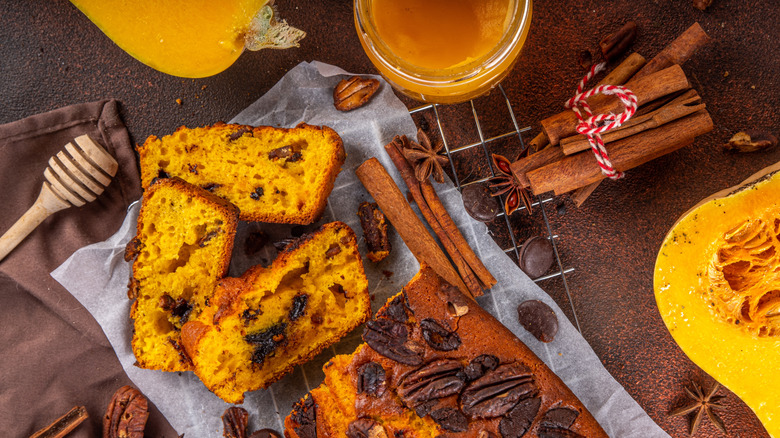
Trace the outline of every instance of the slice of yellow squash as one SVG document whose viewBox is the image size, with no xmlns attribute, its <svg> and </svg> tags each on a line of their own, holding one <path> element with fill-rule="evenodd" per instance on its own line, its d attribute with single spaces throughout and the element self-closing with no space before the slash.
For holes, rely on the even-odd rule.
<svg viewBox="0 0 780 438">
<path fill-rule="evenodd" d="M 654 288 L 657 305 L 664 322 L 674 339 L 691 360 L 742 399 L 756 413 L 772 437 L 780 437 L 780 162 L 758 172 L 739 185 L 719 192 L 707 198 L 681 217 L 667 235 L 659 252 L 655 267 Z"/>
<path fill-rule="evenodd" d="M 268 47 L 281 48 L 296 47 L 305 33 L 289 26 L 283 21 L 277 22 L 267 0 L 71 0 L 79 9 L 122 49 L 140 61 L 157 70 L 176 76 L 196 78 L 210 76 L 222 71 L 234 63 L 245 47 L 254 50 Z"/>
</svg>

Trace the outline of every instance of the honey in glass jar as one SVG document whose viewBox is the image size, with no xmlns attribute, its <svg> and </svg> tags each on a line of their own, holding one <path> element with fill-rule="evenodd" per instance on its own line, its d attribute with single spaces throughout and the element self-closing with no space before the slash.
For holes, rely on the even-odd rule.
<svg viewBox="0 0 780 438">
<path fill-rule="evenodd" d="M 484 93 L 497 84 L 511 69 L 527 36 L 531 15 L 531 0 L 354 0 L 355 21 L 359 37 L 368 57 L 390 83 L 399 91 L 421 101 L 440 103 L 452 103 L 465 101 Z"/>
</svg>

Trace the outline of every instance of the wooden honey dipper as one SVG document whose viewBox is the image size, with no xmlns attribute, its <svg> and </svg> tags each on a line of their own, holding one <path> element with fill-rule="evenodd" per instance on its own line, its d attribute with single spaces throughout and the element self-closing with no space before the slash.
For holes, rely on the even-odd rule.
<svg viewBox="0 0 780 438">
<path fill-rule="evenodd" d="M 75 144 L 67 143 L 62 151 L 51 157 L 44 172 L 45 179 L 39 195 L 35 202 L 0 239 L 0 262 L 9 253 L 46 218 L 56 212 L 72 206 L 81 206 L 96 199 L 108 185 L 117 172 L 118 164 L 115 158 L 86 134 L 75 138 Z"/>
</svg>

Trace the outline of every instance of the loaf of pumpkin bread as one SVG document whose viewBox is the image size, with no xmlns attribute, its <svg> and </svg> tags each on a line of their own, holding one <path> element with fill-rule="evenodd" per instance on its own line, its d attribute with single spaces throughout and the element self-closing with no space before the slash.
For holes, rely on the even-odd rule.
<svg viewBox="0 0 780 438">
<path fill-rule="evenodd" d="M 365 326 L 363 342 L 353 354 L 337 356 L 324 365 L 325 382 L 298 401 L 284 423 L 286 438 L 349 437 L 408 437 L 423 438 L 446 437 L 515 438 L 607 438 L 606 434 L 585 407 L 555 374 L 503 325 L 424 265 L 414 279 L 398 294 L 390 299 Z"/>
</svg>

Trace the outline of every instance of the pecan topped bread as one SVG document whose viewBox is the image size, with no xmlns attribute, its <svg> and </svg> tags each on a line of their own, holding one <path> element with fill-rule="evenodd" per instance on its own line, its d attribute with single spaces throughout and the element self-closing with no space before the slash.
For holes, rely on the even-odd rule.
<svg viewBox="0 0 780 438">
<path fill-rule="evenodd" d="M 227 201 L 178 178 L 157 179 L 144 194 L 138 220 L 136 237 L 128 243 L 125 255 L 127 261 L 133 260 L 128 296 L 135 300 L 131 308 L 133 323 L 132 348 L 139 367 L 167 371 L 187 371 L 193 366 L 181 343 L 180 329 L 190 319 L 196 318 L 206 305 L 216 286 L 218 280 L 227 273 L 238 222 L 239 210 Z"/>
<path fill-rule="evenodd" d="M 155 178 L 176 176 L 201 187 L 235 204 L 240 210 L 242 220 L 278 223 L 307 224 L 315 222 L 322 214 L 336 178 L 345 159 L 345 153 L 341 139 L 332 128 L 301 124 L 289 129 L 266 126 L 255 127 L 235 124 L 218 123 L 212 126 L 193 128 L 180 127 L 172 134 L 161 137 L 151 136 L 138 148 L 142 185 L 146 190 Z"/>
<path fill-rule="evenodd" d="M 336 356 L 324 366 L 325 382 L 296 403 L 291 413 L 285 420 L 285 435 L 289 438 L 343 437 L 458 437 L 549 438 L 608 437 L 595 419 L 558 377 L 503 325 L 424 265 L 415 278 L 398 294 L 390 299 L 366 325 L 363 336 L 364 341 L 352 355 Z"/>
<path fill-rule="evenodd" d="M 367 320 L 371 313 L 367 281 L 354 232 L 344 223 L 334 222 L 289 244 L 269 268 L 255 266 L 238 278 L 226 278 L 221 280 L 209 305 L 197 319 L 192 319 L 182 327 L 183 344 L 193 361 L 195 373 L 212 392 L 229 403 L 242 403 L 245 392 L 267 387 L 297 365 L 305 362 Z"/>
</svg>

